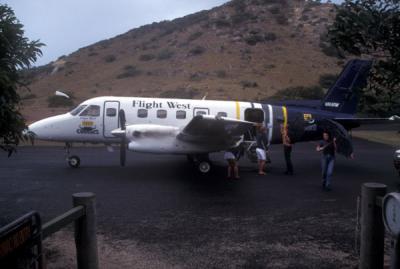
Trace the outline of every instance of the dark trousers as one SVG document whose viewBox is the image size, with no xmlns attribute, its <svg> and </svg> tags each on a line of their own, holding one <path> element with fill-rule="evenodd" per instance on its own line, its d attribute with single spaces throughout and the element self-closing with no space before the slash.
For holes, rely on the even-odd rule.
<svg viewBox="0 0 400 269">
<path fill-rule="evenodd" d="M 293 173 L 293 165 L 291 159 L 292 146 L 288 146 L 284 145 L 284 154 L 287 168 L 287 172 L 289 173 Z"/>
</svg>

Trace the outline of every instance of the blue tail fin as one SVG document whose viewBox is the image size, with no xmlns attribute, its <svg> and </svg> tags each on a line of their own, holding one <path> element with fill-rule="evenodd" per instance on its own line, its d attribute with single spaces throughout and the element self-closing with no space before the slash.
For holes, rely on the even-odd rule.
<svg viewBox="0 0 400 269">
<path fill-rule="evenodd" d="M 328 91 L 326 95 L 322 101 L 322 105 L 321 109 L 330 111 L 335 112 L 351 114 L 356 114 L 359 98 L 359 90 L 365 87 L 369 73 L 372 63 L 371 61 L 354 59 L 348 62 L 332 87 Z"/>
</svg>

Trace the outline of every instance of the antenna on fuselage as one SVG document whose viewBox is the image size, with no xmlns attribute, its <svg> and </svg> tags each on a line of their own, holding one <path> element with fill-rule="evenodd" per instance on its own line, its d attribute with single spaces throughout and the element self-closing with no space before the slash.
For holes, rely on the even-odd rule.
<svg viewBox="0 0 400 269">
<path fill-rule="evenodd" d="M 203 97 L 201 100 L 206 100 L 207 94 L 208 96 L 208 91 Z"/>
<path fill-rule="evenodd" d="M 60 91 L 55 91 L 55 95 L 58 96 L 64 97 L 70 99 L 70 98 L 71 97 L 66 94 Z"/>
</svg>

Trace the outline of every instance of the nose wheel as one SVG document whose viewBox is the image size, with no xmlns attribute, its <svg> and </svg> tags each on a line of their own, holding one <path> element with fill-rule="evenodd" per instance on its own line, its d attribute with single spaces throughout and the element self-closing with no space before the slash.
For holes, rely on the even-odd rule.
<svg viewBox="0 0 400 269">
<path fill-rule="evenodd" d="M 205 174 L 209 173 L 211 169 L 211 165 L 209 161 L 202 161 L 198 164 L 198 168 L 201 173 Z"/>
<path fill-rule="evenodd" d="M 66 159 L 68 163 L 69 166 L 73 168 L 78 168 L 80 165 L 80 158 L 77 156 L 76 155 L 70 156 L 70 148 L 73 146 L 69 143 L 66 143 L 65 149 L 66 151 Z"/>
<path fill-rule="evenodd" d="M 77 156 L 71 156 L 67 158 L 67 161 L 70 167 L 74 168 L 78 168 L 80 165 L 80 158 Z"/>
</svg>

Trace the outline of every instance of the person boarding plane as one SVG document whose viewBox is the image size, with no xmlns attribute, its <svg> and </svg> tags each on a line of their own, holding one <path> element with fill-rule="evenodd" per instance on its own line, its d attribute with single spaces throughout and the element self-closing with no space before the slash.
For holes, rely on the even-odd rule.
<svg viewBox="0 0 400 269">
<path fill-rule="evenodd" d="M 43 119 L 29 125 L 29 132 L 35 139 L 66 142 L 67 160 L 71 167 L 79 167 L 80 161 L 79 156 L 69 156 L 70 143 L 76 142 L 114 144 L 120 144 L 120 165 L 125 166 L 126 149 L 138 152 L 172 154 L 185 154 L 198 165 L 198 169 L 204 173 L 210 171 L 209 153 L 227 150 L 240 146 L 254 144 L 254 123 L 263 124 L 267 129 L 268 144 L 282 144 L 280 125 L 289 125 L 294 135 L 290 138 L 292 143 L 305 141 L 320 140 L 323 131 L 329 129 L 337 138 L 338 152 L 348 156 L 352 154 L 352 145 L 347 131 L 369 121 L 389 121 L 395 118 L 375 119 L 358 118 L 354 116 L 358 102 L 357 90 L 364 86 L 372 63 L 364 60 L 351 60 L 346 66 L 335 83 L 329 90 L 322 101 L 287 103 L 276 105 L 254 102 L 197 100 L 107 96 L 93 98 L 85 101 L 68 113 Z"/>
</svg>

